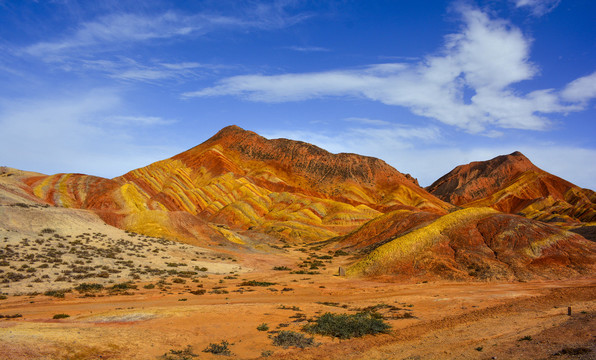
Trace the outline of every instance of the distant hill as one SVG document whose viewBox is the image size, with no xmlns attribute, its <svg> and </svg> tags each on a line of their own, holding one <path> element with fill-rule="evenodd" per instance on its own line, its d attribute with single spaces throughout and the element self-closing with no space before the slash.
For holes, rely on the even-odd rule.
<svg viewBox="0 0 596 360">
<path fill-rule="evenodd" d="M 592 222 L 596 221 L 596 193 L 588 189 L 583 189 L 567 181 L 538 168 L 519 151 L 508 155 L 499 156 L 490 160 L 474 162 L 459 166 L 439 179 L 427 188 L 428 191 L 443 200 L 458 206 L 469 207 L 491 207 L 503 212 L 521 215 L 546 222 L 568 225 Z"/>
</svg>

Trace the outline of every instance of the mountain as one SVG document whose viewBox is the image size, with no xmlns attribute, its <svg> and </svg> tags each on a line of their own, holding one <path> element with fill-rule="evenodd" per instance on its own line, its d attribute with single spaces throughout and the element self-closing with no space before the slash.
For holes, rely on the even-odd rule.
<svg viewBox="0 0 596 360">
<path fill-rule="evenodd" d="M 283 139 L 270 140 L 235 126 L 228 126 L 198 146 L 175 156 L 132 171 L 113 180 L 79 174 L 35 175 L 22 180 L 32 195 L 51 205 L 92 210 L 107 223 L 124 229 L 149 235 L 200 243 L 214 241 L 222 237 L 236 244 L 250 243 L 252 239 L 264 236 L 271 241 L 309 242 L 344 234 L 387 211 L 398 209 L 418 209 L 437 214 L 444 214 L 453 206 L 424 191 L 411 177 L 402 174 L 381 160 L 354 154 L 333 154 L 308 143 Z"/>
<path fill-rule="evenodd" d="M 347 269 L 348 274 L 373 276 L 390 275 L 404 278 L 419 277 L 465 280 L 473 279 L 484 280 L 503 280 L 552 279 L 594 274 L 596 260 L 596 243 L 589 241 L 578 235 L 541 222 L 518 216 L 500 213 L 494 209 L 473 207 L 456 211 L 433 220 L 427 217 L 425 222 L 394 235 L 361 249 L 358 260 Z M 332 245 L 334 249 L 354 249 L 349 238 L 358 238 L 360 232 L 370 231 L 370 223 Z M 385 221 L 385 227 L 404 227 L 399 218 L 394 221 Z"/>
<path fill-rule="evenodd" d="M 333 154 L 308 143 L 284 139 L 268 139 L 233 125 L 223 129 L 202 144 L 172 157 L 129 172 L 113 179 L 77 174 L 44 175 L 5 168 L 0 169 L 0 202 L 5 228 L 12 228 L 10 223 L 31 215 L 26 211 L 13 216 L 15 206 L 61 209 L 43 212 L 54 223 L 63 223 L 71 215 L 79 225 L 85 214 L 91 214 L 96 227 L 104 224 L 150 236 L 161 237 L 197 245 L 214 245 L 238 248 L 272 250 L 282 244 L 315 244 L 329 251 L 341 250 L 352 254 L 354 262 L 347 269 L 349 274 L 435 277 L 453 279 L 522 279 L 567 277 L 592 273 L 596 262 L 596 243 L 542 221 L 573 223 L 594 221 L 594 193 L 540 170 L 520 153 L 460 166 L 437 181 L 426 192 L 411 176 L 403 174 L 379 159 L 353 154 Z M 526 218 L 501 212 L 524 214 Z"/>
<path fill-rule="evenodd" d="M 569 182 L 540 169 L 533 164 L 520 151 L 507 155 L 499 156 L 490 160 L 475 162 L 459 166 L 433 183 L 427 190 L 439 198 L 458 206 L 469 207 L 490 207 L 503 212 L 514 214 L 518 213 L 529 218 L 565 225 L 571 225 L 596 221 L 596 193 L 588 189 L 583 189 Z"/>
</svg>

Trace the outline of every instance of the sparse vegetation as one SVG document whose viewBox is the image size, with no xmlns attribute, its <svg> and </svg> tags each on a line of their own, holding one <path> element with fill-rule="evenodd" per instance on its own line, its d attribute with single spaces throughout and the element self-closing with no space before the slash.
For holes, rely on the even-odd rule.
<svg viewBox="0 0 596 360">
<path fill-rule="evenodd" d="M 72 291 L 69 289 L 64 289 L 62 290 L 49 290 L 44 293 L 44 295 L 59 298 L 63 298 L 65 297 L 65 293 L 70 292 Z"/>
<path fill-rule="evenodd" d="M 53 317 L 53 319 L 64 319 L 70 317 L 70 315 L 62 313 L 58 314 L 55 314 Z"/>
<path fill-rule="evenodd" d="M 567 355 L 573 356 L 587 354 L 592 352 L 592 349 L 584 347 L 577 347 L 573 348 L 569 347 L 566 347 L 561 350 L 553 354 L 554 356 Z"/>
<path fill-rule="evenodd" d="M 354 337 L 359 337 L 370 334 L 386 333 L 390 330 L 390 325 L 386 323 L 381 319 L 366 312 L 354 314 L 340 314 L 326 313 L 318 318 L 312 323 L 304 326 L 303 330 L 309 333 L 335 337 L 341 339 L 348 339 Z"/>
<path fill-rule="evenodd" d="M 163 360 L 190 360 L 199 356 L 199 355 L 194 353 L 192 348 L 189 344 L 185 349 L 181 350 L 174 350 L 172 349 L 167 353 L 159 357 L 158 359 Z"/>
<path fill-rule="evenodd" d="M 210 353 L 217 355 L 223 355 L 228 356 L 232 355 L 231 351 L 229 348 L 230 343 L 225 340 L 218 344 L 216 343 L 210 343 L 203 351 L 203 352 Z"/>
<path fill-rule="evenodd" d="M 257 325 L 257 330 L 260 331 L 268 331 L 269 329 L 269 328 L 268 324 L 264 323 L 263 323 L 258 326 Z"/>
<path fill-rule="evenodd" d="M 96 283 L 83 283 L 75 287 L 75 291 L 76 290 L 80 292 L 94 292 L 103 290 L 104 286 L 102 284 Z"/>
<path fill-rule="evenodd" d="M 530 341 L 534 340 L 532 338 L 532 336 L 528 336 L 530 335 L 526 336 L 525 336 L 517 340 L 520 341 Z"/>
<path fill-rule="evenodd" d="M 292 270 L 289 267 L 285 266 L 277 266 L 273 267 L 273 270 L 280 271 L 287 271 Z"/>
<path fill-rule="evenodd" d="M 278 346 L 285 348 L 292 346 L 296 347 L 301 348 L 311 347 L 315 345 L 314 338 L 312 337 L 306 337 L 304 334 L 285 330 L 280 332 L 273 337 L 273 345 Z"/>
<path fill-rule="evenodd" d="M 276 285 L 276 283 L 263 281 L 249 280 L 251 281 L 244 281 L 238 286 L 255 286 L 266 287 L 274 285 Z"/>
</svg>

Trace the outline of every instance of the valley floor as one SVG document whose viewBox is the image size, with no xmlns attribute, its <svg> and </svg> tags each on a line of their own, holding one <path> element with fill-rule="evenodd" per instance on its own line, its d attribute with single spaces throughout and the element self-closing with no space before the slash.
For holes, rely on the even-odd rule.
<svg viewBox="0 0 596 360">
<path fill-rule="evenodd" d="M 183 350 L 190 346 L 199 359 L 380 359 L 596 359 L 596 282 L 594 278 L 569 281 L 544 281 L 508 283 L 455 283 L 441 282 L 395 283 L 371 279 L 355 279 L 336 276 L 337 268 L 346 259 L 333 258 L 319 274 L 293 274 L 286 270 L 275 270 L 304 258 L 305 253 L 292 248 L 284 256 L 248 254 L 239 262 L 255 270 L 239 274 L 210 274 L 188 281 L 137 282 L 135 287 L 122 292 L 110 292 L 105 289 L 95 292 L 67 292 L 63 298 L 41 295 L 8 296 L 0 302 L 0 315 L 22 315 L 22 317 L 0 319 L 0 359 L 185 359 L 171 351 Z M 271 337 L 279 330 L 300 331 L 309 319 L 324 313 L 355 313 L 374 306 L 392 327 L 390 333 L 346 340 L 315 336 L 318 346 L 302 349 L 273 346 Z M 211 343 L 220 343 L 227 340 L 232 355 L 224 356 L 201 352 Z M 267 323 L 268 331 L 258 331 L 257 326 Z M 55 314 L 68 314 L 66 319 L 53 319 Z M 570 305 L 573 313 L 567 316 Z"/>
</svg>

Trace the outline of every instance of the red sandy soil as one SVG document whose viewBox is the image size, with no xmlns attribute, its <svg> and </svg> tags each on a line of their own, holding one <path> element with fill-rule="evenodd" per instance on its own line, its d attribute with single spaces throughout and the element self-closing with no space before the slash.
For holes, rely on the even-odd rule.
<svg viewBox="0 0 596 360">
<path fill-rule="evenodd" d="M 175 284 L 167 293 L 156 289 L 146 290 L 141 285 L 129 295 L 109 295 L 104 291 L 96 297 L 83 297 L 75 291 L 60 299 L 43 296 L 12 296 L 0 301 L 0 315 L 22 314 L 22 318 L 0 319 L 0 359 L 156 359 L 171 349 L 180 350 L 190 344 L 200 359 L 258 359 L 264 351 L 272 351 L 271 359 L 594 359 L 596 354 L 596 281 L 592 278 L 563 281 L 505 282 L 390 282 L 385 279 L 359 279 L 334 276 L 337 267 L 347 260 L 335 258 L 320 275 L 303 275 L 271 270 L 273 266 L 289 265 L 305 255 L 292 250 L 286 258 L 276 255 L 245 255 L 241 262 L 246 266 L 257 265 L 254 272 L 239 275 L 235 280 L 216 274 L 200 280 L 207 292 L 218 286 L 224 287 L 229 294 L 192 295 L 185 286 L 196 290 L 198 283 Z M 391 333 L 341 341 L 316 335 L 317 347 L 303 349 L 275 347 L 267 332 L 257 331 L 257 326 L 265 322 L 271 330 L 300 330 L 306 321 L 294 322 L 293 314 L 302 313 L 309 319 L 326 312 L 355 313 L 360 308 L 383 303 L 401 308 L 396 314 L 411 313 L 415 318 L 387 320 L 392 326 Z M 217 343 L 227 340 L 233 354 L 229 357 L 201 352 L 211 343 Z M 234 292 L 244 280 L 270 281 L 277 284 L 267 287 L 242 287 L 255 291 Z M 588 353 L 577 355 L 553 355 L 565 348 L 583 349 Z M 53 320 L 53 314 L 68 313 L 69 319 Z M 572 316 L 567 315 L 567 307 L 572 306 Z"/>
</svg>

